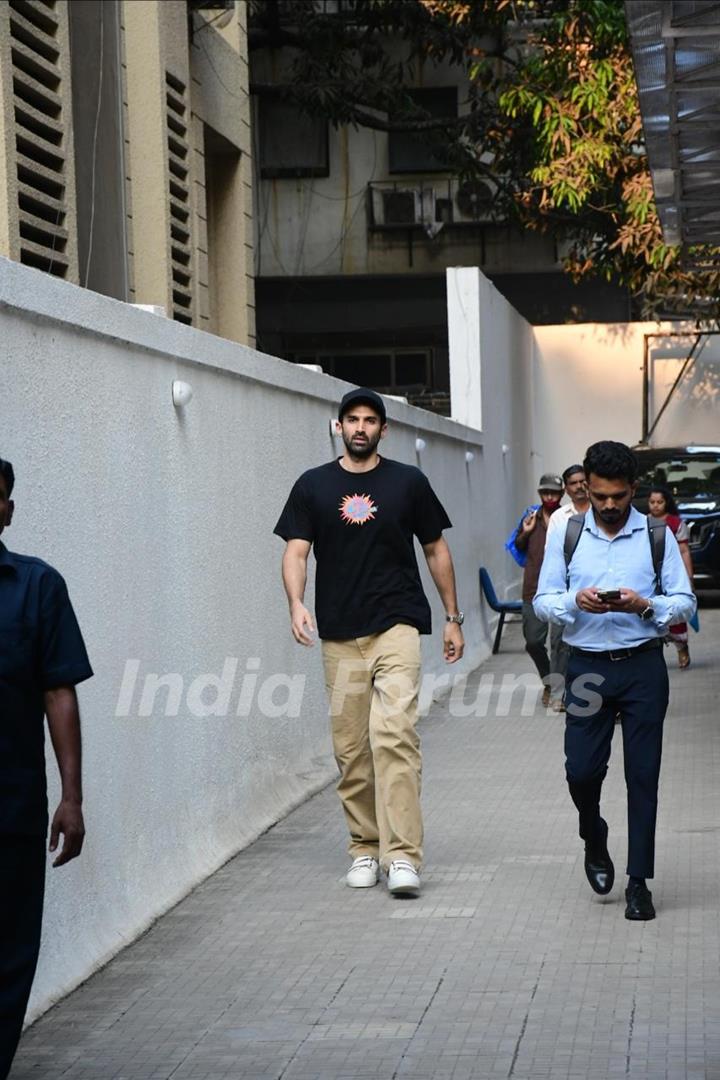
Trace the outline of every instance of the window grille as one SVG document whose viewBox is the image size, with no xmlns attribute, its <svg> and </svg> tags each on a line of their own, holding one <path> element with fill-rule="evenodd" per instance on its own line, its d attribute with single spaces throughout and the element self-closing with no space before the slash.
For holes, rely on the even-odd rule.
<svg viewBox="0 0 720 1080">
<path fill-rule="evenodd" d="M 68 244 L 67 167 L 68 140 L 65 128 L 65 110 L 62 104 L 58 6 L 56 0 L 9 0 L 10 47 L 12 66 L 14 126 L 18 187 L 17 192 L 19 216 L 20 261 L 60 277 L 67 277 L 69 268 Z"/>
<path fill-rule="evenodd" d="M 168 161 L 168 176 L 170 223 L 170 242 L 172 285 L 172 313 L 175 320 L 192 325 L 193 317 L 191 221 L 191 204 L 190 193 L 187 86 L 170 72 L 166 72 L 166 110 Z"/>
</svg>

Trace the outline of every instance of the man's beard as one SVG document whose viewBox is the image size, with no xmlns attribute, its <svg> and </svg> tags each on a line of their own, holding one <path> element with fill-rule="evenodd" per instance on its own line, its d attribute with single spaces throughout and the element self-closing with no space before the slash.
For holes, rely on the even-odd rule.
<svg viewBox="0 0 720 1080">
<path fill-rule="evenodd" d="M 380 433 L 374 436 L 366 436 L 364 441 L 354 444 L 352 438 L 347 438 L 343 433 L 343 441 L 349 455 L 352 459 L 360 461 L 369 458 L 375 451 L 380 440 Z"/>
<path fill-rule="evenodd" d="M 598 515 L 604 523 L 612 525 L 618 523 L 623 517 L 623 511 L 616 509 L 610 509 L 606 510 L 599 510 Z"/>
</svg>

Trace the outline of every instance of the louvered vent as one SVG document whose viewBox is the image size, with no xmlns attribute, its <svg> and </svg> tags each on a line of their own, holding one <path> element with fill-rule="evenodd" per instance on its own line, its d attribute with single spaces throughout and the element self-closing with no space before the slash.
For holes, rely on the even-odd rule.
<svg viewBox="0 0 720 1080">
<path fill-rule="evenodd" d="M 170 208 L 170 234 L 173 310 L 173 318 L 188 324 L 192 324 L 192 290 L 189 163 L 187 92 L 186 85 L 166 71 L 166 86 L 169 202 Z"/>
<path fill-rule="evenodd" d="M 20 252 L 20 261 L 63 278 L 69 273 L 66 190 L 66 165 L 63 110 L 60 89 L 61 78 L 57 7 L 56 0 L 9 0 L 9 8 L 18 189 Z"/>
</svg>

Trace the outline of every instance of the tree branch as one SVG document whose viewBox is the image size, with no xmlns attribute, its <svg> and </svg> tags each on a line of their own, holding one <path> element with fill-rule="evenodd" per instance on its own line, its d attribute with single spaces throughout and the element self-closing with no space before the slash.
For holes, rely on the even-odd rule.
<svg viewBox="0 0 720 1080">
<path fill-rule="evenodd" d="M 472 113 L 451 117 L 433 117 L 426 119 L 393 120 L 366 110 L 376 108 L 372 106 L 361 106 L 349 103 L 343 106 L 342 115 L 337 117 L 328 114 L 327 103 L 323 109 L 313 108 L 298 93 L 298 88 L 293 84 L 274 84 L 251 82 L 249 88 L 250 93 L 271 100 L 283 100 L 292 102 L 300 108 L 342 123 L 354 123 L 364 127 L 386 132 L 420 132 L 436 130 L 453 130 L 459 132 L 464 131 L 475 119 Z M 347 86 L 339 86 L 330 88 L 339 92 L 347 93 Z"/>
</svg>

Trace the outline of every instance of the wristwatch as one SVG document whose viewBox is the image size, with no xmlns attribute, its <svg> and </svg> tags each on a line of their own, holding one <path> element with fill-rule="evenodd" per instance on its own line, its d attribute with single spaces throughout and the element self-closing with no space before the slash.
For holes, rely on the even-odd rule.
<svg viewBox="0 0 720 1080">
<path fill-rule="evenodd" d="M 654 608 L 652 600 L 648 600 L 647 605 L 639 614 L 640 619 L 644 621 L 648 621 L 652 619 L 654 615 Z"/>
<path fill-rule="evenodd" d="M 457 615 L 452 615 L 446 614 L 446 622 L 451 623 L 455 623 L 461 626 L 464 621 L 464 614 L 461 610 Z"/>
</svg>

